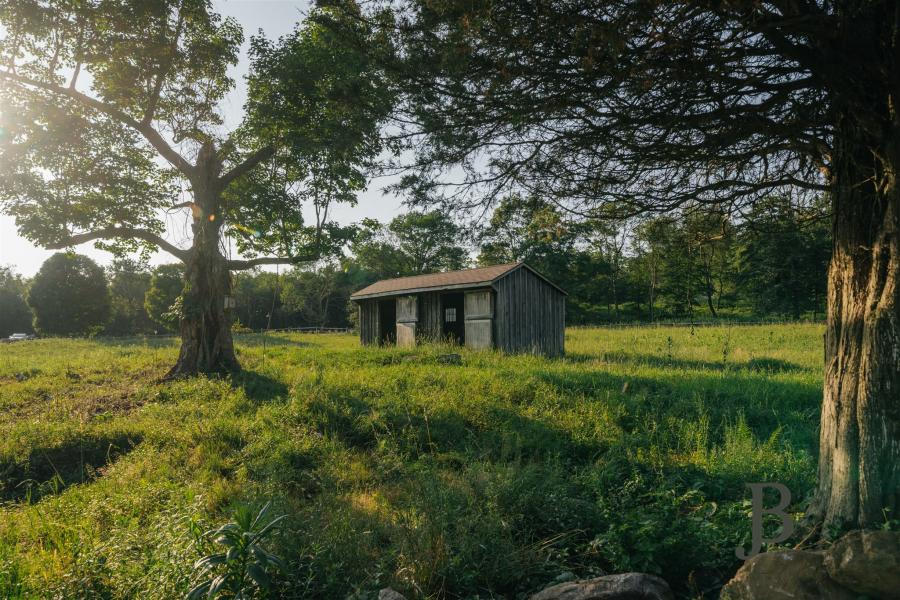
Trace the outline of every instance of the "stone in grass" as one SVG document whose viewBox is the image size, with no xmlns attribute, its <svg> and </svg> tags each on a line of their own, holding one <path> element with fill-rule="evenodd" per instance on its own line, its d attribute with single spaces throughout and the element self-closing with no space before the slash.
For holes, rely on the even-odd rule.
<svg viewBox="0 0 900 600">
<path fill-rule="evenodd" d="M 825 553 L 799 550 L 760 553 L 746 561 L 734 577 L 723 589 L 720 598 L 724 600 L 823 600 L 856 600 L 858 595 L 837 583 L 830 578 L 823 563 Z"/>
<path fill-rule="evenodd" d="M 403 595 L 396 591 L 391 588 L 385 588 L 380 590 L 378 596 L 378 600 L 407 600 Z"/>
<path fill-rule="evenodd" d="M 439 355 L 437 358 L 437 362 L 441 364 L 453 364 L 457 365 L 462 364 L 462 355 L 454 353 L 452 354 Z"/>
<path fill-rule="evenodd" d="M 529 600 L 673 600 L 674 596 L 667 583 L 662 579 L 653 575 L 642 573 L 625 573 L 605 576 L 587 580 L 572 581 L 551 586 L 538 593 L 531 596 Z"/>
<path fill-rule="evenodd" d="M 900 599 L 900 532 L 884 531 L 852 531 L 841 538 L 825 553 L 824 566 L 833 580 L 857 593 L 875 598 Z"/>
</svg>

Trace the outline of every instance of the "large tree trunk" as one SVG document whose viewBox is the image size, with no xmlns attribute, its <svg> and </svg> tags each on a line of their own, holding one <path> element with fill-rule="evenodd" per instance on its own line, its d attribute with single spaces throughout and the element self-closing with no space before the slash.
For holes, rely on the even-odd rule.
<svg viewBox="0 0 900 600">
<path fill-rule="evenodd" d="M 871 140 L 846 112 L 836 129 L 833 163 L 833 257 L 829 266 L 824 395 L 821 421 L 818 489 L 809 513 L 828 524 L 851 528 L 873 526 L 900 517 L 900 309 L 898 283 L 900 276 L 900 196 L 897 189 L 898 139 L 895 129 L 880 140 Z"/>
<path fill-rule="evenodd" d="M 231 278 L 226 261 L 219 248 L 222 219 L 218 213 L 220 200 L 217 190 L 200 187 L 195 184 L 194 221 L 192 227 L 194 236 L 192 249 L 186 262 L 182 312 L 180 324 L 181 348 L 178 360 L 166 377 L 173 378 L 194 375 L 233 372 L 240 369 L 234 349 L 231 331 L 231 309 L 226 307 L 226 298 L 230 296 Z M 214 154 L 211 146 L 204 149 L 211 179 L 218 171 L 218 166 L 214 162 Z M 202 158 L 197 163 L 204 164 Z"/>
<path fill-rule="evenodd" d="M 225 308 L 226 299 L 230 291 L 230 275 L 226 267 L 224 258 L 217 250 L 211 254 L 195 247 L 186 265 L 182 317 L 180 322 L 181 348 L 178 360 L 168 374 L 167 378 L 182 377 L 188 375 L 232 372 L 240 369 L 234 350 L 231 331 L 231 320 Z"/>
</svg>

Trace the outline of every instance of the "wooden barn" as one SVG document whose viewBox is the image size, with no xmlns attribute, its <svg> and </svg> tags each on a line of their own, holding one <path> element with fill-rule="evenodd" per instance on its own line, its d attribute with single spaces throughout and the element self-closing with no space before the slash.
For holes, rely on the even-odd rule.
<svg viewBox="0 0 900 600">
<path fill-rule="evenodd" d="M 382 280 L 354 293 L 350 298 L 358 304 L 361 342 L 365 345 L 381 344 L 414 345 L 420 341 L 448 340 L 473 348 L 497 348 L 510 353 L 531 353 L 555 356 L 564 354 L 565 291 L 525 263 L 519 262 L 475 269 Z"/>
</svg>

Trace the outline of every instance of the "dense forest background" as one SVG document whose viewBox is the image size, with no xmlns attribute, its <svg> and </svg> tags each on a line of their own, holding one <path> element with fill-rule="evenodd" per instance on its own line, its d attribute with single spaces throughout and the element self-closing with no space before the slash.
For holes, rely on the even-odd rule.
<svg viewBox="0 0 900 600">
<path fill-rule="evenodd" d="M 788 197 L 770 197 L 742 215 L 697 206 L 664 216 L 647 215 L 624 222 L 580 220 L 540 198 L 504 197 L 488 219 L 464 225 L 443 212 L 409 212 L 384 223 L 369 219 L 355 225 L 349 243 L 327 258 L 279 271 L 249 271 L 234 275 L 235 328 L 354 327 L 356 314 L 348 300 L 351 293 L 377 280 L 524 260 L 569 291 L 567 322 L 572 325 L 641 321 L 780 318 L 784 319 L 821 318 L 824 306 L 827 265 L 831 250 L 830 225 L 824 205 L 799 206 Z M 19 331 L 63 335 L 130 335 L 175 332 L 182 281 L 181 264 L 150 267 L 140 261 L 119 259 L 103 270 L 83 256 L 59 254 L 49 259 L 30 281 L 16 274 L 14 267 L 0 267 L 0 337 Z"/>
</svg>

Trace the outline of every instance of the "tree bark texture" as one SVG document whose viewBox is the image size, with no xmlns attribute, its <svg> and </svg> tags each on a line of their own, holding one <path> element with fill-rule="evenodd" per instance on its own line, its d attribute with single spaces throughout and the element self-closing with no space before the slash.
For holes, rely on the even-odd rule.
<svg viewBox="0 0 900 600">
<path fill-rule="evenodd" d="M 871 140 L 849 111 L 839 118 L 836 130 L 832 168 L 833 188 L 833 254 L 828 273 L 828 302 L 825 341 L 824 395 L 821 419 L 818 490 L 809 511 L 813 517 L 839 527 L 869 527 L 900 517 L 900 309 L 898 283 L 900 274 L 900 197 L 897 186 L 898 140 L 896 127 L 886 133 L 887 139 Z"/>
</svg>

